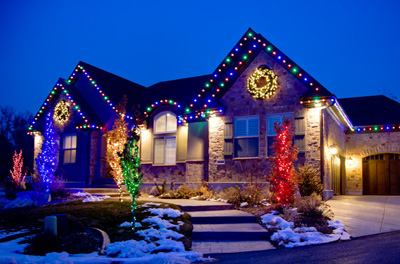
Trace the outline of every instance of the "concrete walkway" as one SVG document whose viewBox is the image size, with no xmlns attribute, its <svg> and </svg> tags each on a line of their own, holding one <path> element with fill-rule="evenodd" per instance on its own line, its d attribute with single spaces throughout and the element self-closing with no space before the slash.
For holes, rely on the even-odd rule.
<svg viewBox="0 0 400 264">
<path fill-rule="evenodd" d="M 400 196 L 334 196 L 328 203 L 331 207 L 334 213 L 335 220 L 341 221 L 352 237 L 358 237 L 392 231 L 400 230 Z"/>
<path fill-rule="evenodd" d="M 268 240 L 268 231 L 257 223 L 255 216 L 239 210 L 235 210 L 231 204 L 216 202 L 196 200 L 180 199 L 139 198 L 138 201 L 162 202 L 179 205 L 182 209 L 190 215 L 193 226 L 192 241 L 192 250 L 200 252 L 204 254 L 229 253 L 256 251 L 274 249 L 273 245 Z"/>
</svg>

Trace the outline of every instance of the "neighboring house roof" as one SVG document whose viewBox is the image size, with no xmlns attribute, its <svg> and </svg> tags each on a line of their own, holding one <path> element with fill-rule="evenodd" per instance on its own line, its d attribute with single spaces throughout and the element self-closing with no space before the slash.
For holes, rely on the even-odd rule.
<svg viewBox="0 0 400 264">
<path fill-rule="evenodd" d="M 371 96 L 359 97 L 347 98 L 339 99 L 340 104 L 355 126 L 387 125 L 400 124 L 400 103 L 393 100 L 383 95 L 379 95 L 375 96 Z"/>
</svg>

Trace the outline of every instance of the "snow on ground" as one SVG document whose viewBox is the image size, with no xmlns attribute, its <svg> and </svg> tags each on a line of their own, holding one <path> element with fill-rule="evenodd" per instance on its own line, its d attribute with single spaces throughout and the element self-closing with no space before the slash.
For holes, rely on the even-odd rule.
<svg viewBox="0 0 400 264">
<path fill-rule="evenodd" d="M 159 206 L 162 204 L 160 203 L 155 203 L 149 202 L 142 205 L 137 206 L 140 207 L 144 207 L 155 206 Z"/>
<path fill-rule="evenodd" d="M 29 233 L 29 229 L 20 229 L 22 230 L 14 231 L 0 230 L 0 239 L 4 239 L 3 238 L 19 234 L 28 233 Z"/>
<path fill-rule="evenodd" d="M 84 197 L 89 196 L 92 194 L 85 192 L 80 192 L 80 191 L 76 193 L 72 193 L 73 196 L 80 197 Z"/>
<path fill-rule="evenodd" d="M 111 198 L 111 197 L 107 195 L 103 196 L 94 196 L 91 195 L 87 196 L 84 200 L 83 198 L 82 202 L 96 202 L 103 201 L 105 199 Z"/>
<path fill-rule="evenodd" d="M 156 215 L 143 220 L 142 223 L 145 222 L 151 223 L 151 227 L 147 229 L 136 231 L 138 235 L 143 237 L 142 241 L 130 240 L 108 244 L 105 249 L 106 255 L 100 255 L 96 252 L 88 254 L 71 254 L 64 252 L 58 253 L 54 252 L 46 254 L 46 256 L 39 256 L 25 255 L 21 254 L 24 250 L 26 244 L 18 244 L 25 238 L 21 238 L 6 242 L 0 244 L 0 263 L 45 263 L 53 264 L 66 263 L 70 264 L 91 263 L 112 264 L 110 263 L 143 264 L 160 264 L 164 263 L 173 264 L 188 264 L 199 261 L 210 261 L 213 259 L 207 258 L 203 258 L 203 254 L 198 252 L 186 251 L 182 242 L 176 240 L 182 238 L 183 235 L 171 229 L 179 229 L 179 225 L 184 223 L 178 220 L 178 225 L 172 224 L 167 220 L 162 218 L 163 216 L 176 217 L 183 214 L 177 210 L 167 208 L 154 211 Z M 131 227 L 133 223 L 124 222 L 119 227 Z M 141 223 L 136 223 L 135 227 L 142 227 Z M 161 251 L 171 251 L 169 252 L 159 252 Z M 157 208 L 148 208 L 152 210 Z"/>
<path fill-rule="evenodd" d="M 294 223 L 285 221 L 284 219 L 279 216 L 274 213 L 262 215 L 261 219 L 268 229 L 277 228 L 278 230 L 272 234 L 271 239 L 272 241 L 277 242 L 280 246 L 284 246 L 288 248 L 311 245 L 327 243 L 339 240 L 349 240 L 351 235 L 344 231 L 344 226 L 338 220 L 334 221 L 328 221 L 328 225 L 334 229 L 332 234 L 324 234 L 318 231 L 313 227 L 308 227 L 294 228 Z"/>
<path fill-rule="evenodd" d="M 118 226 L 120 227 L 132 227 L 132 222 L 125 222 L 127 221 L 123 222 L 123 223 Z M 139 222 L 135 222 L 135 227 L 138 228 L 142 227 L 142 226 Z"/>
<path fill-rule="evenodd" d="M 184 214 L 181 211 L 170 208 L 150 208 L 146 210 L 152 214 L 157 215 L 160 217 L 164 216 L 165 215 L 168 217 L 175 218 L 180 216 Z"/>
<path fill-rule="evenodd" d="M 240 205 L 240 207 L 247 207 L 248 205 L 248 203 L 246 202 L 242 202 Z"/>
</svg>

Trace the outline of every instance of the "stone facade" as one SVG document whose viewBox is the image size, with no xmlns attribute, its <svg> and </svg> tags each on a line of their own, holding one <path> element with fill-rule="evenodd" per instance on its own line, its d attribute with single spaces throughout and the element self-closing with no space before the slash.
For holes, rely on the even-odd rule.
<svg viewBox="0 0 400 264">
<path fill-rule="evenodd" d="M 359 134 L 355 133 L 346 135 L 346 158 L 348 162 L 348 166 L 346 166 L 346 174 L 347 194 L 356 194 L 361 195 L 363 186 L 362 169 L 362 158 L 379 153 L 400 153 L 400 132 L 388 132 L 386 133 L 371 133 Z"/>
<path fill-rule="evenodd" d="M 248 182 L 256 180 L 263 182 L 267 181 L 267 177 L 270 165 L 268 158 L 267 139 L 267 114 L 294 113 L 298 113 L 306 111 L 299 101 L 299 97 L 308 89 L 263 51 L 252 62 L 220 100 L 226 109 L 224 117 L 210 119 L 209 138 L 209 182 Z M 259 139 L 259 157 L 250 159 L 240 158 L 234 158 L 231 156 L 224 156 L 224 124 L 226 120 L 230 120 L 240 116 L 250 116 L 252 115 L 259 116 L 259 126 L 260 130 Z M 247 90 L 247 79 L 260 65 L 266 65 L 273 70 L 278 77 L 278 88 L 275 94 L 269 99 L 255 100 Z M 218 160 L 224 161 L 224 164 L 217 163 Z M 315 144 L 311 142 L 308 144 Z"/>
<path fill-rule="evenodd" d="M 321 157 L 323 157 L 323 163 L 322 173 L 324 188 L 324 198 L 327 199 L 331 198 L 333 194 L 332 185 L 332 159 L 346 156 L 346 137 L 345 133 L 328 112 L 324 109 L 322 110 L 323 126 L 323 136 L 322 143 L 323 147 Z M 330 151 L 332 147 L 337 149 L 337 154 L 333 157 Z"/>
<path fill-rule="evenodd" d="M 168 183 L 172 182 L 177 183 L 182 183 L 186 182 L 186 163 L 177 163 L 176 165 L 170 166 L 155 166 L 151 164 L 142 164 L 141 168 L 143 173 L 143 177 L 142 181 L 145 183 L 163 182 L 165 179 Z"/>
</svg>

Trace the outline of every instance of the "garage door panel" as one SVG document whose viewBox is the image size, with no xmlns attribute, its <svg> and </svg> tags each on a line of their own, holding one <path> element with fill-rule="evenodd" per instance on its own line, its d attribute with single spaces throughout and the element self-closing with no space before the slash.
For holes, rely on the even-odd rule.
<svg viewBox="0 0 400 264">
<path fill-rule="evenodd" d="M 363 159 L 363 193 L 373 195 L 387 195 L 385 194 L 400 195 L 400 158 L 399 154 L 393 154 L 387 153 L 385 154 L 379 154 L 370 156 Z"/>
<path fill-rule="evenodd" d="M 393 194 L 399 194 L 400 192 L 400 181 L 399 177 L 400 173 L 400 161 L 398 160 L 390 160 L 390 177 L 389 175 L 390 181 L 390 193 Z"/>
</svg>

